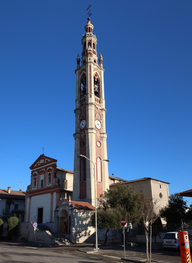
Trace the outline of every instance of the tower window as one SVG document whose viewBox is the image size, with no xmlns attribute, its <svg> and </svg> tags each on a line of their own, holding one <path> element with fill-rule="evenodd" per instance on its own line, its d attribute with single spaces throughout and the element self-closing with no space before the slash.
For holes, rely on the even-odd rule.
<svg viewBox="0 0 192 263">
<path fill-rule="evenodd" d="M 89 41 L 88 44 L 88 48 L 91 48 L 91 41 Z"/>
<path fill-rule="evenodd" d="M 86 95 L 86 75 L 84 74 L 81 79 L 80 90 L 81 88 L 80 92 L 80 96 L 83 97 Z"/>
<path fill-rule="evenodd" d="M 99 80 L 98 75 L 95 75 L 94 78 L 94 92 L 95 96 L 100 97 L 100 90 L 98 89 L 100 89 L 99 85 L 100 87 L 99 82 Z"/>
<path fill-rule="evenodd" d="M 95 49 L 95 43 L 93 43 L 93 49 Z"/>
</svg>

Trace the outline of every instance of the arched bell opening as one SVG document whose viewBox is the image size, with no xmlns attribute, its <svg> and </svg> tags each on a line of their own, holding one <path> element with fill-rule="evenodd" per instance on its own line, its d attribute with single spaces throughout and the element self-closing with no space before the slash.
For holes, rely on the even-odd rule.
<svg viewBox="0 0 192 263">
<path fill-rule="evenodd" d="M 86 76 L 84 73 L 81 78 L 80 85 L 80 96 L 81 98 L 85 97 L 86 93 Z"/>
<path fill-rule="evenodd" d="M 100 82 L 98 74 L 96 73 L 94 76 L 94 95 L 100 98 Z"/>
</svg>

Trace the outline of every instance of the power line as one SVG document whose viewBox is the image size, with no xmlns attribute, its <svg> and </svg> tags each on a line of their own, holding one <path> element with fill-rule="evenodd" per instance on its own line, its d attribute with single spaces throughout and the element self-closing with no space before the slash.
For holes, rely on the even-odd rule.
<svg viewBox="0 0 192 263">
<path fill-rule="evenodd" d="M 5 152 L 0 150 L 0 152 L 10 155 L 15 156 L 20 158 L 27 159 L 32 161 L 32 159 L 25 157 L 21 156 L 11 153 Z"/>
</svg>

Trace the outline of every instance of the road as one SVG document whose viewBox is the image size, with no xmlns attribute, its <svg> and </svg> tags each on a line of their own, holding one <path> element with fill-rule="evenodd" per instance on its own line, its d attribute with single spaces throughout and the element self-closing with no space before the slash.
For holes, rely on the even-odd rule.
<svg viewBox="0 0 192 263">
<path fill-rule="evenodd" d="M 53 252 L 55 251 L 48 249 L 50 248 L 41 248 L 21 246 L 7 245 L 1 244 L 0 247 L 0 263 L 17 263 L 15 262 L 24 263 L 50 263 L 82 263 L 90 263 L 103 262 L 101 261 L 97 261 L 80 257 L 74 256 L 64 251 L 63 253 Z"/>
<path fill-rule="evenodd" d="M 17 263 L 15 262 L 24 263 L 50 263 L 48 262 L 55 263 L 96 263 L 107 262 L 114 263 L 127 262 L 120 259 L 123 257 L 123 249 L 121 245 L 117 245 L 105 247 L 101 247 L 97 253 L 93 253 L 89 254 L 78 251 L 78 249 L 84 249 L 85 244 L 81 244 L 61 247 L 34 247 L 29 244 L 22 245 L 18 243 L 17 244 L 11 243 L 0 243 L 0 263 Z M 180 263 L 181 261 L 180 253 L 176 251 L 171 251 L 155 250 L 152 255 L 152 259 L 158 261 L 169 263 Z M 126 255 L 130 260 L 129 262 L 133 263 L 132 259 L 146 259 L 145 247 L 126 247 Z"/>
</svg>

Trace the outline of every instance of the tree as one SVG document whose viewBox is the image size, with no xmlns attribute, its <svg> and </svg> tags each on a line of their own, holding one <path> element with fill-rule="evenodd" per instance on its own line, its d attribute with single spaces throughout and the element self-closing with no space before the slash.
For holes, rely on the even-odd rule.
<svg viewBox="0 0 192 263">
<path fill-rule="evenodd" d="M 112 208 L 110 208 L 106 210 L 102 209 L 98 209 L 97 212 L 97 223 L 98 229 L 107 229 L 106 233 L 105 238 L 104 244 L 106 245 L 107 241 L 108 233 L 110 229 L 121 229 L 121 223 L 120 225 L 121 216 L 119 212 Z M 91 225 L 94 226 L 95 226 L 95 212 L 91 217 Z"/>
<path fill-rule="evenodd" d="M 125 217 L 127 223 L 134 223 L 139 222 L 140 216 L 138 212 L 138 208 L 139 208 L 137 200 L 138 196 L 139 195 L 134 192 L 133 188 L 128 186 L 120 183 L 115 185 L 115 189 L 113 190 L 108 190 L 104 192 L 103 199 L 99 201 L 101 205 L 105 210 L 109 208 L 114 208 L 121 213 L 122 216 Z"/>
<path fill-rule="evenodd" d="M 102 229 L 107 228 L 105 240 L 105 245 L 106 243 L 109 230 L 110 229 L 118 229 L 123 227 L 120 225 L 120 221 L 123 216 L 125 218 L 127 223 L 132 223 L 139 222 L 140 214 L 139 216 L 138 209 L 137 194 L 134 192 L 132 188 L 123 184 L 116 184 L 114 189 L 112 190 L 108 190 L 104 192 L 103 199 L 99 200 L 100 204 L 100 208 L 98 210 L 98 228 Z M 93 227 L 94 225 L 94 216 L 91 217 L 92 223 Z M 109 217 L 111 218 L 113 219 L 109 219 Z"/>
<path fill-rule="evenodd" d="M 191 206 L 189 206 L 187 211 L 185 215 L 185 220 L 188 222 L 192 220 L 192 204 L 189 205 Z"/>
<path fill-rule="evenodd" d="M 185 215 L 187 207 L 187 205 L 186 201 L 184 201 L 182 196 L 179 196 L 175 194 L 173 194 L 169 197 L 169 201 L 168 204 L 165 208 L 161 209 L 161 217 L 165 218 L 167 222 L 167 224 L 172 224 L 181 223 L 181 221 L 185 219 Z"/>
<path fill-rule="evenodd" d="M 152 252 L 152 226 L 153 224 L 159 216 L 158 208 L 157 205 L 159 200 L 156 200 L 148 196 L 142 192 L 140 192 L 140 193 L 138 196 L 139 209 L 141 218 L 141 222 L 144 227 L 145 234 L 146 240 L 146 253 L 147 261 L 151 262 Z M 150 240 L 149 238 L 150 247 L 148 247 L 148 238 L 150 232 Z"/>
</svg>

